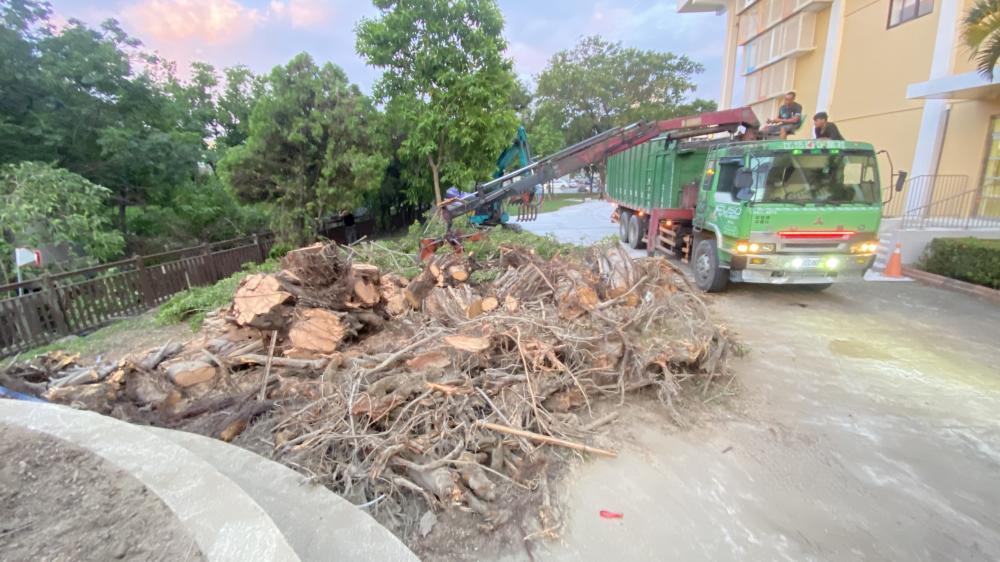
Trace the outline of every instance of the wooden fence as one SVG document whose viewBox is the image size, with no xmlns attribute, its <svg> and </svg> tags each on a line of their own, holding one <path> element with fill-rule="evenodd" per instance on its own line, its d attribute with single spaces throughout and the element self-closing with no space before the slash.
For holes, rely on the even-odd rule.
<svg viewBox="0 0 1000 562">
<path fill-rule="evenodd" d="M 247 237 L 152 255 L 142 256 L 65 273 L 50 275 L 24 282 L 0 286 L 0 358 L 41 345 L 71 334 L 78 334 L 97 328 L 122 317 L 138 314 L 163 303 L 171 296 L 193 286 L 212 284 L 238 271 L 248 262 L 261 263 L 266 259 L 274 238 L 267 235 Z"/>
</svg>

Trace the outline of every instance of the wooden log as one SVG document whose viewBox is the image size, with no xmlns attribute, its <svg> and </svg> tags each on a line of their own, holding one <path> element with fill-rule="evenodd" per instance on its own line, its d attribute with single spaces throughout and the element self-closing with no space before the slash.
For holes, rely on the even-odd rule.
<svg viewBox="0 0 1000 562">
<path fill-rule="evenodd" d="M 516 312 L 519 308 L 519 302 L 517 298 L 511 295 L 507 295 L 504 300 L 504 307 L 507 312 Z"/>
<path fill-rule="evenodd" d="M 180 343 L 172 342 L 168 342 L 156 350 L 148 354 L 145 358 L 140 361 L 139 366 L 146 370 L 151 370 L 155 369 L 164 361 L 175 355 L 181 351 L 183 347 Z"/>
<path fill-rule="evenodd" d="M 405 362 L 406 366 L 411 370 L 416 371 L 421 371 L 425 370 L 438 371 L 446 368 L 451 365 L 451 359 L 448 354 L 440 351 L 431 351 L 416 355 Z"/>
<path fill-rule="evenodd" d="M 354 276 L 371 280 L 376 283 L 380 278 L 380 270 L 378 266 L 372 264 L 360 263 L 353 263 L 351 266 L 351 271 Z"/>
<path fill-rule="evenodd" d="M 444 342 L 453 348 L 463 351 L 474 353 L 485 351 L 490 348 L 491 344 L 490 339 L 485 337 L 458 335 L 451 335 L 443 338 Z"/>
<path fill-rule="evenodd" d="M 483 299 L 474 299 L 469 305 L 465 307 L 465 314 L 468 319 L 474 318 L 480 315 L 484 312 Z"/>
<path fill-rule="evenodd" d="M 376 305 L 380 300 L 380 295 L 379 290 L 374 283 L 367 279 L 360 278 L 355 280 L 353 287 L 354 293 L 354 297 L 358 302 L 364 306 L 369 307 Z"/>
<path fill-rule="evenodd" d="M 515 436 L 526 438 L 533 441 L 562 447 L 589 453 L 610 458 L 617 458 L 617 453 L 613 451 L 597 448 L 582 444 L 570 441 L 510 427 L 488 422 L 480 422 L 481 426 L 498 432 Z"/>
<path fill-rule="evenodd" d="M 461 283 L 467 281 L 469 277 L 469 273 L 463 266 L 455 264 L 448 267 L 448 273 L 451 278 L 457 282 Z"/>
<path fill-rule="evenodd" d="M 232 310 L 236 323 L 241 326 L 251 326 L 263 329 L 271 329 L 279 327 L 283 324 L 282 313 L 283 305 L 293 299 L 293 295 L 285 290 L 281 282 L 276 277 L 269 275 L 255 274 L 249 276 L 242 281 L 235 294 Z"/>
<path fill-rule="evenodd" d="M 423 272 L 406 286 L 403 290 L 403 294 L 413 309 L 419 310 L 427 296 L 437 283 L 437 279 L 431 271 L 429 265 Z"/>
<path fill-rule="evenodd" d="M 167 367 L 167 373 L 168 377 L 175 385 L 183 387 L 189 387 L 198 384 L 210 381 L 216 376 L 217 372 L 216 367 L 208 363 L 200 361 L 183 361 L 171 365 Z"/>
<path fill-rule="evenodd" d="M 331 311 L 323 309 L 305 309 L 293 321 L 288 335 L 291 345 L 297 350 L 321 354 L 329 354 L 334 352 L 348 333 L 348 329 L 341 316 Z"/>
<path fill-rule="evenodd" d="M 327 359 L 297 359 L 282 357 L 273 357 L 271 361 L 273 366 L 305 370 L 319 371 L 325 367 L 328 361 Z M 268 355 L 254 354 L 249 354 L 236 357 L 234 361 L 238 363 L 247 364 L 266 365 L 268 359 Z"/>
<path fill-rule="evenodd" d="M 499 307 L 499 302 L 497 298 L 492 296 L 489 296 L 482 299 L 482 309 L 484 313 L 491 312 L 495 310 Z"/>
</svg>

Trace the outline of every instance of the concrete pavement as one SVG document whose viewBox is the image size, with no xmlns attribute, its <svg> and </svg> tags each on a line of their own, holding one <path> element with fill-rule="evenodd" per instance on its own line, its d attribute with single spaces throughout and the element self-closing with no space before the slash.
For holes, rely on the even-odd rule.
<svg viewBox="0 0 1000 562">
<path fill-rule="evenodd" d="M 702 560 L 1000 560 L 1000 307 L 990 302 L 910 283 L 849 283 L 818 294 L 784 287 L 737 285 L 711 300 L 714 313 L 737 331 L 752 351 L 734 365 L 742 393 L 709 422 L 681 432 L 656 410 L 631 411 L 618 459 L 587 462 L 571 477 L 567 510 L 571 519 L 560 543 L 541 546 L 535 559 Z M 598 518 L 600 508 L 623 512 L 626 518 L 615 522 Z"/>
</svg>

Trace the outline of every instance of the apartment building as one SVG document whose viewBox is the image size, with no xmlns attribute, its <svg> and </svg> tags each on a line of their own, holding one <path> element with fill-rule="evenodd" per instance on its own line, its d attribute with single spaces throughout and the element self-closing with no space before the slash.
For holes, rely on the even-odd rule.
<svg viewBox="0 0 1000 562">
<path fill-rule="evenodd" d="M 795 91 L 808 120 L 798 135 L 811 137 L 810 118 L 816 111 L 826 111 L 848 139 L 867 141 L 888 152 L 896 169 L 908 170 L 913 180 L 904 197 L 893 203 L 904 211 L 937 204 L 962 192 L 976 191 L 960 212 L 976 216 L 1000 217 L 1000 67 L 993 83 L 978 75 L 960 38 L 960 22 L 973 0 L 678 0 L 680 13 L 714 11 L 727 28 L 720 107 L 751 105 L 761 120 L 775 116 L 784 92 Z"/>
</svg>

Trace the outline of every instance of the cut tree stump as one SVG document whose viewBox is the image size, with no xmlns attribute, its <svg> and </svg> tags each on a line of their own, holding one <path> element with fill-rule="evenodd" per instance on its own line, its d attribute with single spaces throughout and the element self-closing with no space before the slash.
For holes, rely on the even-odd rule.
<svg viewBox="0 0 1000 562">
<path fill-rule="evenodd" d="M 341 317 L 336 313 L 323 309 L 305 309 L 293 321 L 288 335 L 290 343 L 297 351 L 313 353 L 320 355 L 330 354 L 336 351 L 338 346 L 347 334 L 347 328 Z"/>
<path fill-rule="evenodd" d="M 251 326 L 262 329 L 271 329 L 280 327 L 282 323 L 283 305 L 293 299 L 293 295 L 284 289 L 282 284 L 276 277 L 269 275 L 255 274 L 247 277 L 241 283 L 235 294 L 232 311 L 237 324 L 241 326 Z"/>
<path fill-rule="evenodd" d="M 169 378 L 175 385 L 183 387 L 189 387 L 212 380 L 216 375 L 216 367 L 206 362 L 196 361 L 183 361 L 168 366 L 166 370 Z"/>
</svg>

